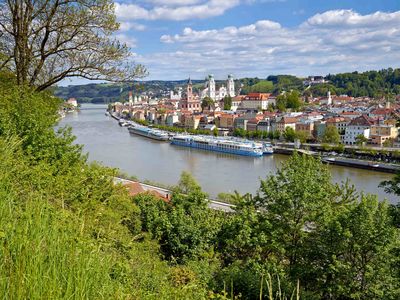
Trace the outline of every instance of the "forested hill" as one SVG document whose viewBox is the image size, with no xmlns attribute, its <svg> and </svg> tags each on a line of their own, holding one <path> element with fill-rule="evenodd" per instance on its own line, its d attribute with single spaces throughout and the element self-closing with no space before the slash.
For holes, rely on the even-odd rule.
<svg viewBox="0 0 400 300">
<path fill-rule="evenodd" d="M 130 84 L 119 84 L 105 83 L 81 85 L 72 85 L 65 87 L 56 87 L 55 94 L 59 97 L 66 99 L 73 97 L 78 99 L 82 103 L 88 102 L 97 103 L 107 103 L 117 101 L 128 98 L 128 93 L 131 89 L 135 93 L 149 92 L 155 96 L 159 96 L 176 87 L 187 85 L 187 80 L 165 81 L 151 81 L 137 82 Z M 204 81 L 196 80 L 192 80 L 194 85 L 199 84 L 201 85 Z"/>
<path fill-rule="evenodd" d="M 316 85 L 309 88 L 303 85 L 303 78 L 289 75 L 271 75 L 264 79 L 257 78 L 244 78 L 236 80 L 237 91 L 241 88 L 242 95 L 249 92 L 270 92 L 277 94 L 283 91 L 292 90 L 296 90 L 317 96 L 324 96 L 329 89 L 333 94 L 345 94 L 356 97 L 364 96 L 377 97 L 396 95 L 400 95 L 400 69 L 394 69 L 391 68 L 378 71 L 343 73 L 334 75 L 330 74 L 325 77 L 328 83 Z M 67 99 L 71 97 L 77 98 L 80 102 L 105 103 L 127 99 L 129 90 L 133 90 L 135 94 L 146 92 L 154 97 L 167 96 L 170 91 L 177 87 L 185 87 L 187 80 L 178 80 L 176 81 L 148 81 L 138 82 L 131 84 L 109 84 L 105 83 L 99 84 L 78 85 L 56 88 L 55 94 L 63 99 Z M 192 80 L 195 91 L 200 90 L 203 86 L 205 80 Z M 224 83 L 224 81 L 216 81 L 218 87 Z"/>
</svg>

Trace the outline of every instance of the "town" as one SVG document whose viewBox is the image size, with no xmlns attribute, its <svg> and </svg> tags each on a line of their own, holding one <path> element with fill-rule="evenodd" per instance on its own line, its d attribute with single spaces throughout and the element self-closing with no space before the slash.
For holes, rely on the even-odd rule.
<svg viewBox="0 0 400 300">
<path fill-rule="evenodd" d="M 240 87 L 235 86 L 235 81 L 232 75 L 228 76 L 225 84 L 217 86 L 212 74 L 206 78 L 203 88 L 198 89 L 197 93 L 193 91 L 193 83 L 189 77 L 183 92 L 181 87 L 174 91 L 170 91 L 169 95 L 156 99 L 139 95 L 135 95 L 130 90 L 127 102 L 116 102 L 109 106 L 115 114 L 124 118 L 131 119 L 146 125 L 160 126 L 165 130 L 183 130 L 194 133 L 198 132 L 224 136 L 230 135 L 258 139 L 265 139 L 290 142 L 328 144 L 347 146 L 355 145 L 386 148 L 396 148 L 400 146 L 398 139 L 398 120 L 400 116 L 400 96 L 396 96 L 391 99 L 384 97 L 379 98 L 363 97 L 353 97 L 346 95 L 334 95 L 328 90 L 326 96 L 313 97 L 309 92 L 301 94 L 295 91 L 284 91 L 279 94 L 256 92 L 250 92 L 243 95 Z M 312 76 L 303 81 L 304 86 L 312 86 L 327 83 L 323 76 Z"/>
</svg>

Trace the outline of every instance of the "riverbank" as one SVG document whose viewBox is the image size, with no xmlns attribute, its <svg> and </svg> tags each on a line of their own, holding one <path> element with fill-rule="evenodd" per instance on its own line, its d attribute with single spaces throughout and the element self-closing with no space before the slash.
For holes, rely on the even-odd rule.
<svg viewBox="0 0 400 300">
<path fill-rule="evenodd" d="M 347 167 L 357 168 L 374 171 L 394 174 L 400 171 L 400 165 L 399 165 L 371 160 L 354 159 L 350 157 L 344 157 L 336 156 L 332 156 L 332 152 L 328 153 L 322 152 L 320 148 L 319 151 L 315 151 L 304 149 L 295 149 L 292 144 L 293 148 L 280 146 L 274 146 L 274 153 L 276 153 L 288 155 L 292 155 L 294 151 L 307 155 L 311 155 L 315 157 L 319 156 L 322 157 L 322 161 L 325 163 L 330 164 Z M 109 114 L 115 119 L 119 121 L 123 119 L 113 113 Z M 307 147 L 313 146 L 313 150 L 316 147 L 321 145 L 312 145 L 308 144 Z M 349 148 L 355 151 L 361 149 L 353 148 Z M 146 126 L 146 124 L 139 122 L 140 125 Z M 155 128 L 160 128 L 156 126 Z"/>
<path fill-rule="evenodd" d="M 175 185 L 183 171 L 191 173 L 209 195 L 211 199 L 217 199 L 220 193 L 233 193 L 237 191 L 241 194 L 254 193 L 260 188 L 260 179 L 264 179 L 269 175 L 275 174 L 278 167 L 288 159 L 290 155 L 277 154 L 255 158 L 251 157 L 232 155 L 184 147 L 172 147 L 167 143 L 162 143 L 130 134 L 125 127 L 120 127 L 114 118 L 104 115 L 107 106 L 101 105 L 83 104 L 80 113 L 68 114 L 61 122 L 60 126 L 71 126 L 76 139 L 76 143 L 84 146 L 84 151 L 89 154 L 88 161 L 98 161 L 108 166 L 117 168 L 128 175 L 136 175 L 141 182 L 146 182 L 160 183 L 166 187 Z M 386 193 L 377 185 L 382 181 L 391 180 L 394 174 L 373 171 L 357 168 L 352 168 L 329 164 L 333 182 L 339 183 L 345 180 L 350 179 L 357 189 L 366 193 L 378 194 L 380 200 L 388 198 L 391 203 L 397 203 L 397 197 Z"/>
<path fill-rule="evenodd" d="M 310 155 L 316 157 L 320 156 L 324 163 L 342 166 L 362 169 L 374 171 L 394 174 L 400 171 L 400 166 L 398 165 L 386 163 L 367 160 L 354 159 L 345 157 L 338 156 L 337 153 L 335 156 L 329 155 L 322 156 L 320 152 L 313 151 L 301 149 L 287 148 L 279 146 L 274 146 L 274 152 L 276 153 L 288 155 L 292 155 L 295 151 L 305 155 Z"/>
</svg>

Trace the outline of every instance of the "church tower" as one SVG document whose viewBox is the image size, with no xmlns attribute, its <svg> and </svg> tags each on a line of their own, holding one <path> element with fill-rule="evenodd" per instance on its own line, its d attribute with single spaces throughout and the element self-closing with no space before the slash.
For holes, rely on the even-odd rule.
<svg viewBox="0 0 400 300">
<path fill-rule="evenodd" d="M 208 78 L 208 96 L 214 100 L 216 100 L 216 90 L 215 81 L 213 75 L 209 75 Z"/>
<path fill-rule="evenodd" d="M 327 97 L 328 97 L 327 100 L 327 105 L 332 105 L 332 99 L 330 90 L 328 90 Z"/>
<path fill-rule="evenodd" d="M 234 80 L 232 75 L 230 75 L 232 74 L 228 75 L 227 86 L 227 94 L 231 97 L 235 97 L 235 85 Z"/>
<path fill-rule="evenodd" d="M 192 81 L 191 80 L 189 76 L 189 79 L 187 83 L 187 100 L 190 101 L 193 99 Z"/>
<path fill-rule="evenodd" d="M 134 102 L 133 99 L 133 92 L 131 91 L 129 91 L 129 95 L 128 102 L 129 100 L 129 105 L 132 106 Z"/>
</svg>

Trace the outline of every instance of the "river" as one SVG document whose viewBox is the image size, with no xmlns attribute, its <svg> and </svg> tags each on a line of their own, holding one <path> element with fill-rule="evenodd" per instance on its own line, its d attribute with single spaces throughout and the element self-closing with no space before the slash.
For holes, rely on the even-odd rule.
<svg viewBox="0 0 400 300">
<path fill-rule="evenodd" d="M 98 161 L 107 166 L 116 167 L 128 174 L 136 176 L 141 180 L 148 180 L 168 185 L 176 184 L 182 171 L 188 171 L 195 177 L 202 187 L 212 198 L 216 198 L 217 194 L 223 192 L 231 193 L 236 190 L 241 193 L 255 193 L 260 184 L 260 179 L 265 179 L 268 175 L 273 174 L 281 163 L 288 159 L 288 156 L 275 154 L 271 156 L 255 157 L 247 157 L 213 152 L 170 145 L 169 143 L 155 141 L 135 135 L 130 135 L 126 128 L 119 127 L 117 121 L 105 115 L 106 105 L 83 104 L 80 112 L 70 113 L 61 120 L 59 126 L 71 126 L 77 143 L 84 145 L 84 151 L 89 153 L 89 161 Z M 329 166 L 334 182 L 340 182 L 349 178 L 358 190 L 378 195 L 381 200 L 386 198 L 392 203 L 397 203 L 398 197 L 387 194 L 378 186 L 380 181 L 391 179 L 393 175 L 379 172 L 336 166 Z"/>
</svg>

